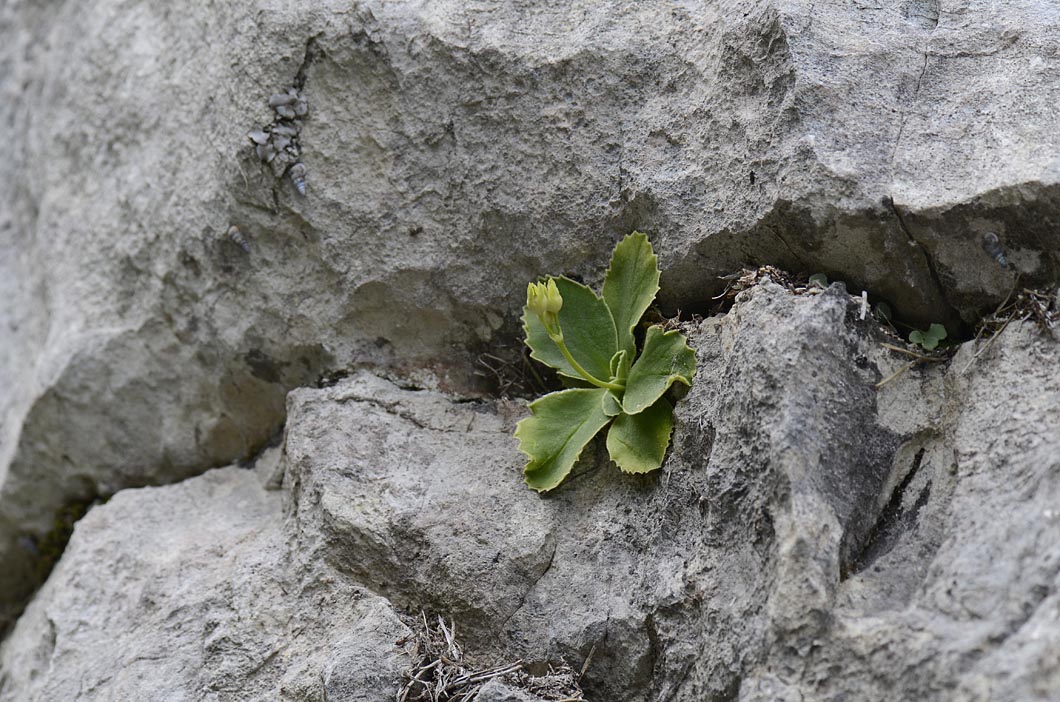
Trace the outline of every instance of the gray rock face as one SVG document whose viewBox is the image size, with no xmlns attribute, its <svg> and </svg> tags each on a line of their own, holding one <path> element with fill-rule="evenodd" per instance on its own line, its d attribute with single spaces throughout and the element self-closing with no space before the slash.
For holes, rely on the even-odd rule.
<svg viewBox="0 0 1060 702">
<path fill-rule="evenodd" d="M 787 700 L 778 691 L 810 699 L 836 699 L 855 691 L 858 699 L 1048 700 L 1060 694 L 1060 443 L 1060 347 L 1029 325 L 1004 333 L 987 356 L 970 365 L 975 348 L 966 344 L 945 373 L 930 373 L 919 379 L 924 398 L 946 398 L 940 405 L 926 404 L 928 423 L 897 453 L 895 481 L 901 480 L 876 527 L 875 539 L 841 579 L 834 603 L 832 632 L 807 651 L 775 646 L 771 656 L 743 683 L 740 700 Z M 907 398 L 899 394 L 890 403 L 884 388 L 880 405 L 891 404 L 886 413 L 908 412 Z"/>
<path fill-rule="evenodd" d="M 142 699 L 234 701 L 252 700 L 379 702 L 392 700 L 406 661 L 394 643 L 408 632 L 388 603 L 297 559 L 286 547 L 279 493 L 265 491 L 254 472 L 227 467 L 171 487 L 123 491 L 80 521 L 64 557 L 0 650 L 0 701 L 37 702 L 65 699 L 125 700 Z"/>
<path fill-rule="evenodd" d="M 496 679 L 494 679 L 485 684 L 475 698 L 475 702 L 540 702 L 541 698 L 532 695 L 526 692 L 510 686 Z"/>
<path fill-rule="evenodd" d="M 518 657 L 552 656 L 581 661 L 596 647 L 588 679 L 606 699 L 653 699 L 682 694 L 721 694 L 736 684 L 743 661 L 763 648 L 773 619 L 807 642 L 820 633 L 836 586 L 829 582 L 845 552 L 857 549 L 869 531 L 898 438 L 876 425 L 871 368 L 859 369 L 853 358 L 874 353 L 867 337 L 844 325 L 848 297 L 837 288 L 810 307 L 778 303 L 763 292 L 723 325 L 708 324 L 699 338 L 700 374 L 678 413 L 675 446 L 663 478 L 622 476 L 599 451 L 594 464 L 553 497 L 530 499 L 519 475 L 524 459 L 512 448 L 510 411 L 496 414 L 473 404 L 455 405 L 438 394 L 406 392 L 367 374 L 325 390 L 300 389 L 291 394 L 286 448 L 300 534 L 320 534 L 300 549 L 322 548 L 324 559 L 405 608 L 431 607 L 451 612 L 482 646 L 499 646 Z M 712 646 L 718 626 L 732 632 L 730 646 Z M 744 315 L 753 320 L 754 333 L 740 333 Z M 725 340 L 738 339 L 739 347 L 726 353 Z"/>
<path fill-rule="evenodd" d="M 271 0 L 176 12 L 165 1 L 42 3 L 17 0 L 0 8 L 0 122 L 14 135 L 0 163 L 0 330 L 0 564 L 0 597 L 13 602 L 36 586 L 41 564 L 35 553 L 62 505 L 131 486 L 169 482 L 250 455 L 283 425 L 285 392 L 331 370 L 363 365 L 390 368 L 439 387 L 471 390 L 476 353 L 511 340 L 525 282 L 545 271 L 598 278 L 611 243 L 634 227 L 651 232 L 661 256 L 668 306 L 703 306 L 722 274 L 749 260 L 829 273 L 891 300 L 900 313 L 919 321 L 968 319 L 1009 290 L 1013 274 L 993 262 L 978 241 L 995 230 L 1013 266 L 1030 283 L 1058 277 L 1056 217 L 1060 12 L 1051 2 L 912 2 L 863 5 L 760 1 L 735 9 L 712 2 L 606 4 L 570 1 L 522 4 L 327 2 L 297 7 Z M 269 96 L 297 89 L 298 152 L 307 169 L 307 197 L 260 159 L 250 135 L 276 118 Z M 227 235 L 234 224 L 246 242 Z"/>
<path fill-rule="evenodd" d="M 0 651 L 0 700 L 42 700 L 73 696 L 86 679 L 100 699 L 124 699 L 146 690 L 208 690 L 214 699 L 324 700 L 352 700 L 394 699 L 404 660 L 393 644 L 406 631 L 391 610 L 441 612 L 454 620 L 470 657 L 542 664 L 564 659 L 578 669 L 592 655 L 582 683 L 589 699 L 630 700 L 1046 700 L 1060 692 L 1060 444 L 1060 347 L 1031 326 L 1011 325 L 990 348 L 966 344 L 951 363 L 916 368 L 876 390 L 872 387 L 907 361 L 879 345 L 886 338 L 841 286 L 798 296 L 768 282 L 741 294 L 733 311 L 690 330 L 700 367 L 689 394 L 677 404 L 673 447 L 660 475 L 623 476 L 597 446 L 560 490 L 543 498 L 524 487 L 511 426 L 525 412 L 517 402 L 457 401 L 436 391 L 404 389 L 369 373 L 290 395 L 283 459 L 260 459 L 257 473 L 228 468 L 166 488 L 124 491 L 81 521 L 62 560 Z M 523 694 L 496 681 L 487 692 L 506 700 Z M 275 485 L 282 470 L 282 492 L 264 492 L 261 483 Z"/>
<path fill-rule="evenodd" d="M 566 489 L 540 500 L 523 489 L 510 431 L 519 405 L 457 400 L 483 391 L 473 365 L 481 350 L 510 355 L 524 283 L 545 271 L 598 281 L 611 244 L 634 227 L 650 232 L 661 257 L 665 306 L 701 310 L 718 287 L 716 277 L 750 261 L 833 275 L 889 301 L 907 321 L 970 322 L 1020 284 L 1054 284 L 1059 277 L 1060 8 L 1037 0 L 878 3 L 752 2 L 525 3 L 245 2 L 176 11 L 161 1 L 56 3 L 11 0 L 0 7 L 0 118 L 10 136 L 0 168 L 0 624 L 15 617 L 46 573 L 66 514 L 99 496 L 119 495 L 82 521 L 70 549 L 2 648 L 4 699 L 141 698 L 167 684 L 173 699 L 370 699 L 399 672 L 374 636 L 401 631 L 390 606 L 450 612 L 480 651 L 538 660 L 594 658 L 585 685 L 614 699 L 882 699 L 890 694 L 941 699 L 1046 699 L 1058 692 L 1057 345 L 1014 326 L 985 354 L 969 344 L 950 365 L 915 370 L 875 392 L 871 385 L 901 366 L 838 291 L 795 299 L 768 285 L 695 333 L 702 374 L 678 411 L 673 451 L 662 477 L 619 476 L 598 451 Z M 255 454 L 286 424 L 286 456 L 266 480 L 287 486 L 282 498 L 262 493 L 248 474 L 229 470 L 160 491 L 127 489 L 177 481 Z M 328 389 L 310 389 L 323 373 L 372 368 Z M 335 627 L 322 612 L 343 602 Z"/>
</svg>

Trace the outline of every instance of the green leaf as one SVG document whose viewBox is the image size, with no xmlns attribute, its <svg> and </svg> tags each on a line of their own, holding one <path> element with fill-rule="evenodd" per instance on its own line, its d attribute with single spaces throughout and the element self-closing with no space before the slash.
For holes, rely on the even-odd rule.
<svg viewBox="0 0 1060 702">
<path fill-rule="evenodd" d="M 622 383 L 628 376 L 631 365 L 631 355 L 624 350 L 620 350 L 612 358 L 610 364 L 610 371 L 611 373 L 610 380 L 616 380 Z"/>
<path fill-rule="evenodd" d="M 633 329 L 654 299 L 659 289 L 660 273 L 658 267 L 658 260 L 646 235 L 639 232 L 633 232 L 622 240 L 615 248 L 603 283 L 602 296 L 613 316 L 618 336 L 618 348 L 626 350 L 630 359 L 635 355 Z"/>
<path fill-rule="evenodd" d="M 822 288 L 828 288 L 828 278 L 824 273 L 812 274 L 814 275 L 809 276 L 808 282 L 812 285 L 816 285 Z"/>
<path fill-rule="evenodd" d="M 875 314 L 882 322 L 889 323 L 892 318 L 892 311 L 888 303 L 884 302 L 879 302 L 875 307 Z"/>
<path fill-rule="evenodd" d="M 641 356 L 632 367 L 626 382 L 626 388 L 623 400 L 623 407 L 626 414 L 634 415 L 653 405 L 669 388 L 676 381 L 690 386 L 696 365 L 695 353 L 687 344 L 684 336 L 677 330 L 663 331 L 659 325 L 652 325 L 647 331 Z"/>
<path fill-rule="evenodd" d="M 629 473 L 645 473 L 658 469 L 661 465 L 668 446 L 673 425 L 672 414 L 674 409 L 666 398 L 660 397 L 655 403 L 641 413 L 632 415 L 624 414 L 615 419 L 608 433 L 607 446 L 611 458 L 622 471 Z"/>
<path fill-rule="evenodd" d="M 587 371 L 599 380 L 606 381 L 610 378 L 610 360 L 618 350 L 617 336 L 614 321 L 605 302 L 588 287 L 563 277 L 554 279 L 564 301 L 558 315 L 560 327 L 567 347 L 574 359 Z M 563 356 L 557 345 L 552 341 L 539 318 L 524 306 L 523 322 L 527 345 L 531 348 L 531 357 L 555 369 L 562 375 L 578 379 L 582 378 Z"/>
<path fill-rule="evenodd" d="M 933 350 L 937 347 L 940 340 L 945 339 L 947 335 L 947 331 L 943 325 L 936 323 L 932 323 L 927 331 L 914 330 L 910 333 L 909 338 L 910 342 L 917 344 L 926 350 Z"/>
<path fill-rule="evenodd" d="M 622 413 L 622 408 L 620 399 L 611 391 L 609 390 L 602 396 L 602 409 L 605 414 L 610 417 L 616 416 Z"/>
<path fill-rule="evenodd" d="M 527 485 L 540 492 L 554 489 L 569 474 L 584 446 L 612 419 L 603 412 L 603 395 L 609 394 L 606 389 L 587 389 L 572 389 L 551 393 L 529 404 L 532 416 L 522 420 L 517 424 L 515 436 L 519 441 L 519 449 L 531 459 L 523 469 Z"/>
</svg>

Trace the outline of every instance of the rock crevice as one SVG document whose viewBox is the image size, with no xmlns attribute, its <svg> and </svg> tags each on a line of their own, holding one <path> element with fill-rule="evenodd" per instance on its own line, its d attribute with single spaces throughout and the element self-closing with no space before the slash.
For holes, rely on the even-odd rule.
<svg viewBox="0 0 1060 702">
<path fill-rule="evenodd" d="M 581 658 L 597 643 L 596 694 L 625 699 L 781 699 L 876 694 L 885 680 L 909 698 L 931 689 L 955 699 L 1035 699 L 1055 690 L 1052 554 L 1055 445 L 1054 347 L 1014 324 L 987 350 L 966 344 L 952 367 L 918 368 L 874 392 L 871 386 L 900 367 L 836 291 L 791 299 L 768 285 L 749 293 L 730 315 L 695 329 L 703 374 L 678 410 L 673 452 L 662 479 L 615 475 L 599 451 L 557 496 L 528 500 L 509 433 L 519 406 L 491 400 L 472 407 L 453 399 L 484 395 L 475 357 L 513 345 L 526 282 L 547 271 L 598 283 L 613 243 L 634 228 L 648 231 L 661 259 L 664 313 L 705 309 L 728 272 L 760 263 L 827 275 L 888 302 L 911 325 L 975 323 L 1019 285 L 1054 285 L 1059 278 L 1060 8 L 1037 0 L 914 2 L 877 6 L 758 0 L 739 9 L 719 2 L 416 3 L 252 0 L 176 11 L 160 0 L 48 3 L 14 0 L 0 8 L 0 120 L 14 136 L 0 165 L 0 590 L 0 618 L 13 619 L 45 576 L 40 556 L 64 508 L 96 496 L 120 498 L 90 511 L 69 551 L 5 645 L 4 695 L 44 700 L 72 692 L 60 671 L 80 671 L 90 631 L 129 624 L 118 615 L 77 633 L 66 608 L 112 605 L 88 561 L 152 568 L 169 583 L 173 564 L 143 559 L 91 525 L 138 523 L 158 495 L 226 508 L 216 483 L 251 491 L 235 471 L 198 473 L 254 455 L 286 424 L 283 503 L 272 541 L 321 558 L 317 592 L 379 604 L 365 619 L 391 630 L 391 608 L 433 607 L 466 621 L 472 645 L 517 656 Z M 336 652 L 359 646 L 313 620 L 304 629 L 331 642 L 288 662 L 264 639 L 246 651 L 222 637 L 167 672 L 174 685 L 232 695 L 221 673 L 182 677 L 215 664 L 290 699 L 340 698 L 366 686 L 341 676 Z M 160 639 L 117 645 L 108 678 L 84 678 L 97 689 L 138 695 L 155 646 L 186 650 L 194 636 L 170 636 L 144 600 L 137 616 L 157 624 Z M 246 136 L 284 109 L 306 111 L 297 153 L 308 180 L 281 181 Z M 222 538 L 234 561 L 174 537 L 167 543 L 134 542 L 202 565 L 197 587 L 212 588 L 234 573 L 250 589 L 249 554 Z M 32 678 L 54 637 L 53 673 Z M 269 106 L 269 95 L 294 85 L 293 103 Z M 151 597 L 173 603 L 190 594 L 176 585 Z M 313 388 L 323 374 L 349 374 L 333 388 Z M 221 603 L 188 604 L 227 622 Z M 993 234 L 1008 266 L 980 245 Z M 189 525 L 210 520 L 184 503 Z M 122 570 L 127 588 L 151 588 Z M 412 394 L 382 377 L 428 389 Z M 260 564 L 292 578 L 290 564 Z"/>
<path fill-rule="evenodd" d="M 281 492 L 262 488 L 276 480 L 271 457 L 259 460 L 259 472 L 226 468 L 170 487 L 123 491 L 83 519 L 58 567 L 1 649 L 0 699 L 49 700 L 84 677 L 94 636 L 116 637 L 139 655 L 157 645 L 186 662 L 168 674 L 166 689 L 191 689 L 215 670 L 214 699 L 312 700 L 338 673 L 359 699 L 392 699 L 408 660 L 393 640 L 368 629 L 384 617 L 388 633 L 402 630 L 393 609 L 437 611 L 453 619 L 472 655 L 500 660 L 591 662 L 581 683 L 591 699 L 885 699 L 930 690 L 931 699 L 990 699 L 1003 676 L 1013 699 L 1032 697 L 1060 673 L 1047 652 L 1057 636 L 1056 490 L 1057 431 L 1060 389 L 1049 365 L 1058 347 L 1028 325 L 1010 327 L 968 373 L 960 373 L 975 344 L 961 348 L 952 367 L 926 366 L 873 391 L 896 361 L 841 286 L 800 296 L 767 282 L 742 293 L 732 311 L 690 330 L 701 368 L 689 394 L 676 405 L 674 446 L 661 475 L 627 477 L 608 465 L 602 448 L 591 449 L 576 478 L 545 498 L 524 488 L 511 430 L 522 410 L 517 402 L 464 403 L 433 391 L 403 389 L 370 373 L 358 373 L 327 388 L 295 390 L 289 397 Z M 135 696 L 149 688 L 147 674 L 94 677 L 99 694 Z M 165 525 L 123 543 L 162 502 L 172 502 Z M 99 622 L 71 629 L 72 601 L 93 603 Z M 214 598 L 187 581 L 190 573 L 228 584 Z M 172 628 L 173 614 L 207 623 L 204 649 L 194 627 Z M 368 611 L 356 639 L 336 633 Z M 98 574 L 101 553 L 129 553 Z M 363 603 L 319 611 L 319 599 Z M 124 613 L 129 589 L 142 592 L 134 611 Z M 1020 411 L 1036 416 L 1040 430 L 1028 431 Z M 160 621 L 144 641 L 143 618 Z M 1017 523 L 998 517 L 1021 505 Z M 214 524 L 218 508 L 232 524 Z M 149 661 L 129 658 L 129 671 Z"/>
</svg>

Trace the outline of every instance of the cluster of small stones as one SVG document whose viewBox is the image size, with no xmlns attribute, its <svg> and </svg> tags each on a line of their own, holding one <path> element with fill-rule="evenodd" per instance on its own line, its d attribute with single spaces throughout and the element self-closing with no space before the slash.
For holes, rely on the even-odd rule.
<svg viewBox="0 0 1060 702">
<path fill-rule="evenodd" d="M 298 160 L 301 154 L 299 137 L 308 109 L 307 101 L 299 92 L 297 88 L 291 87 L 285 92 L 273 94 L 268 101 L 275 114 L 275 118 L 271 124 L 263 128 L 253 130 L 246 135 L 254 145 L 257 156 L 265 163 L 269 165 L 276 177 L 288 175 L 301 195 L 306 195 L 306 167 Z"/>
</svg>

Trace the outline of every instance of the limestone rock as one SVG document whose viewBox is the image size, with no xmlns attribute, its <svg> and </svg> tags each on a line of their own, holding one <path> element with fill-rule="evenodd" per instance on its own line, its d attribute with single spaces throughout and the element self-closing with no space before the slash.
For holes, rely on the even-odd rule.
<svg viewBox="0 0 1060 702">
<path fill-rule="evenodd" d="M 366 374 L 326 390 L 300 390 L 291 395 L 287 440 L 289 484 L 304 546 L 401 606 L 445 607 L 481 647 L 526 657 L 563 657 L 577 665 L 597 646 L 585 687 L 605 699 L 690 699 L 739 694 L 749 699 L 829 699 L 828 694 L 884 700 L 901 688 L 910 699 L 935 688 L 995 690 L 1003 673 L 1025 681 L 1020 694 L 1052 689 L 1057 666 L 1045 656 L 1055 635 L 1056 549 L 1049 547 L 1056 524 L 1046 503 L 1056 499 L 1054 427 L 1060 394 L 1052 369 L 1056 349 L 1030 329 L 1008 333 L 999 360 L 979 359 L 966 376 L 958 374 L 974 350 L 961 353 L 948 373 L 920 369 L 876 392 L 871 386 L 906 361 L 881 348 L 873 323 L 858 321 L 858 306 L 837 286 L 816 297 L 796 297 L 768 283 L 754 290 L 725 318 L 707 320 L 694 336 L 701 368 L 689 396 L 678 404 L 675 444 L 662 476 L 624 477 L 600 453 L 554 495 L 530 499 L 517 474 L 522 458 L 503 449 L 512 421 L 475 403 L 453 405 L 434 393 L 402 391 Z M 966 439 L 977 464 L 1013 454 L 1000 447 L 991 460 L 975 444 L 990 441 L 997 393 L 1015 403 L 1031 396 L 1024 413 L 1042 424 L 1015 434 L 1039 448 L 1024 464 L 1023 486 L 992 502 L 1009 511 L 1036 495 L 1019 526 L 1022 547 L 996 576 L 981 561 L 1017 538 L 998 514 L 996 529 L 974 517 L 997 479 L 955 469 L 953 449 Z M 1020 627 L 1019 612 L 1042 618 L 1024 645 L 1005 643 Z M 979 649 L 988 663 L 963 669 L 956 661 Z M 806 670 L 804 686 L 783 683 L 791 670 Z"/>
<path fill-rule="evenodd" d="M 749 261 L 829 273 L 888 300 L 909 320 L 954 322 L 1005 296 L 1015 274 L 995 264 L 978 242 L 993 230 L 1025 282 L 1054 280 L 1060 270 L 1056 221 L 1060 15 L 1054 3 L 1030 0 L 837 4 L 759 0 L 739 9 L 712 2 L 414 3 L 252 0 L 176 12 L 164 1 L 49 3 L 13 0 L 0 9 L 0 121 L 11 136 L 0 164 L 0 388 L 0 598 L 12 603 L 35 588 L 48 563 L 37 552 L 61 507 L 131 486 L 170 482 L 254 454 L 283 425 L 285 392 L 332 370 L 370 366 L 463 392 L 477 389 L 473 363 L 481 349 L 511 347 L 524 284 L 544 271 L 599 278 L 612 243 L 635 227 L 652 233 L 660 254 L 668 307 L 701 308 L 717 286 L 716 276 Z M 311 174 L 306 198 L 259 158 L 246 135 L 275 119 L 269 96 L 291 90 L 300 96 L 299 158 Z M 225 234 L 234 225 L 253 246 L 249 252 Z"/>
<path fill-rule="evenodd" d="M 1060 347 L 1029 323 L 1007 329 L 988 352 L 972 363 L 977 347 L 967 343 L 945 372 L 928 372 L 906 383 L 920 386 L 923 397 L 945 397 L 944 404 L 925 416 L 933 420 L 911 437 L 895 456 L 895 490 L 875 529 L 874 538 L 857 562 L 841 575 L 834 606 L 832 631 L 807 652 L 781 646 L 743 683 L 740 700 L 779 700 L 778 683 L 808 700 L 831 699 L 847 694 L 859 699 L 1046 700 L 1060 695 L 1060 511 L 1060 377 Z M 909 413 L 908 396 L 889 399 L 887 388 L 881 391 L 881 406 L 888 404 L 887 414 Z"/>
<path fill-rule="evenodd" d="M 486 683 L 480 690 L 475 698 L 475 702 L 542 702 L 541 698 L 537 697 L 517 688 L 513 687 L 502 682 L 498 679 L 493 679 Z"/>
<path fill-rule="evenodd" d="M 543 497 L 523 486 L 512 426 L 526 412 L 518 402 L 461 400 L 435 391 L 404 388 L 370 373 L 290 393 L 283 455 L 265 454 L 254 471 L 227 468 L 168 487 L 123 491 L 81 520 L 59 565 L 0 649 L 0 701 L 73 698 L 84 683 L 101 699 L 139 698 L 164 691 L 168 699 L 255 700 L 373 700 L 394 699 L 406 659 L 393 644 L 408 633 L 394 611 L 440 613 L 455 622 L 469 659 L 581 665 L 591 656 L 582 684 L 589 699 L 668 700 L 1022 700 L 1053 699 L 1060 690 L 1060 511 L 1060 345 L 1030 324 L 1010 326 L 991 346 L 966 343 L 949 364 L 922 364 L 880 388 L 873 387 L 908 361 L 879 344 L 888 338 L 841 285 L 797 295 L 768 281 L 740 294 L 732 311 L 689 330 L 700 368 L 688 395 L 677 404 L 673 445 L 662 471 L 648 476 L 623 476 L 597 445 L 562 487 Z"/>
<path fill-rule="evenodd" d="M 279 493 L 265 491 L 254 472 L 227 467 L 170 487 L 122 491 L 80 521 L 64 556 L 0 650 L 0 700 L 7 702 L 46 702 L 63 699 L 131 700 L 135 699 L 314 702 L 324 699 L 363 702 L 391 701 L 406 662 L 395 642 L 408 632 L 386 602 L 304 563 L 286 549 Z"/>
<path fill-rule="evenodd" d="M 847 325 L 849 298 L 840 288 L 797 302 L 776 286 L 760 292 L 722 323 L 710 322 L 697 336 L 701 370 L 688 397 L 678 407 L 674 449 L 663 476 L 625 476 L 607 464 L 602 450 L 555 494 L 540 499 L 527 491 L 519 473 L 525 459 L 513 449 L 511 410 L 473 403 L 455 404 L 434 393 L 404 391 L 367 373 L 323 390 L 300 389 L 290 395 L 286 444 L 287 476 L 303 552 L 311 551 L 402 607 L 445 609 L 480 647 L 524 658 L 563 658 L 578 666 L 596 648 L 586 679 L 596 695 L 611 699 L 694 699 L 690 695 L 719 695 L 739 684 L 740 670 L 780 634 L 804 646 L 827 630 L 840 562 L 859 550 L 871 527 L 898 437 L 877 423 L 872 382 L 879 378 L 869 324 Z"/>
</svg>

